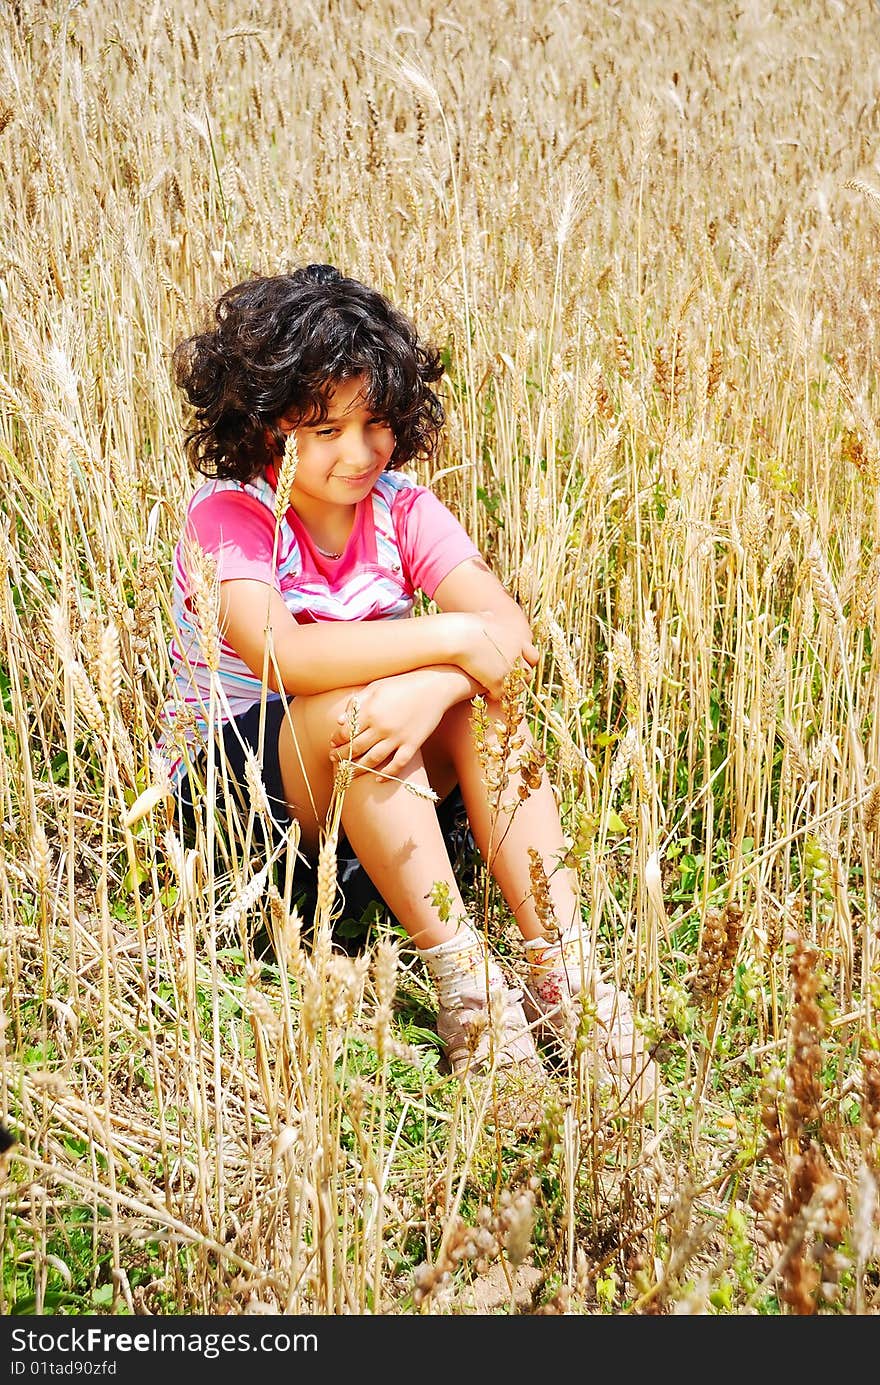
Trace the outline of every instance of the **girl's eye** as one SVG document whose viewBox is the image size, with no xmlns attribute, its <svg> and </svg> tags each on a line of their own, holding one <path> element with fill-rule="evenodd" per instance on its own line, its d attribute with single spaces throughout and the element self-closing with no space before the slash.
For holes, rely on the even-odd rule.
<svg viewBox="0 0 880 1385">
<path fill-rule="evenodd" d="M 372 428 L 383 430 L 384 429 L 390 429 L 391 426 L 388 420 L 379 418 L 369 420 L 368 426 Z"/>
<path fill-rule="evenodd" d="M 319 429 L 317 431 L 317 436 L 322 437 L 330 437 L 336 434 L 338 430 L 332 426 L 327 428 Z"/>
</svg>

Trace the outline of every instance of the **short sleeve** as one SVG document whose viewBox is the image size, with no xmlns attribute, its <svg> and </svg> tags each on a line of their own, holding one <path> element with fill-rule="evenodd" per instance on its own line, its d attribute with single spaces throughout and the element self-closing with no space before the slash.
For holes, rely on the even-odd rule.
<svg viewBox="0 0 880 1385">
<path fill-rule="evenodd" d="M 277 587 L 277 580 L 273 565 L 275 519 L 266 506 L 244 492 L 219 491 L 203 499 L 190 509 L 185 528 L 185 542 L 196 542 L 203 551 L 215 556 L 219 581 L 248 577 Z"/>
<path fill-rule="evenodd" d="M 460 563 L 479 556 L 479 550 L 461 524 L 447 507 L 427 488 L 415 485 L 401 490 L 394 499 L 392 512 L 399 549 L 406 573 L 413 588 L 423 590 L 430 600 L 442 581 Z"/>
</svg>

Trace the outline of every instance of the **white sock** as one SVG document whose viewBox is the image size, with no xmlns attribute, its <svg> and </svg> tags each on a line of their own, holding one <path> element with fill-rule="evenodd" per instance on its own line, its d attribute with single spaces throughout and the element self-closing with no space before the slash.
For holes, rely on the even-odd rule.
<svg viewBox="0 0 880 1385">
<path fill-rule="evenodd" d="M 531 986 L 544 1000 L 555 1000 L 562 994 L 579 992 L 581 988 L 581 951 L 583 946 L 583 966 L 585 974 L 589 975 L 589 954 L 578 925 L 574 925 L 563 938 L 551 941 L 544 938 L 525 941 L 525 950 L 530 970 Z"/>
<path fill-rule="evenodd" d="M 470 922 L 466 920 L 452 938 L 430 948 L 417 950 L 426 965 L 437 989 L 441 1005 L 451 1005 L 459 995 L 485 989 L 487 974 L 490 989 L 506 984 L 503 972 L 491 956 L 487 960 L 484 943 Z"/>
</svg>

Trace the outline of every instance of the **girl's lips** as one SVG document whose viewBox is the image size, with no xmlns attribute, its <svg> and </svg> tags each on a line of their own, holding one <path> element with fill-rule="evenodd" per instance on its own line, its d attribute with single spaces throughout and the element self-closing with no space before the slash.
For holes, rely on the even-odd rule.
<svg viewBox="0 0 880 1385">
<path fill-rule="evenodd" d="M 363 473 L 353 476 L 340 476 L 337 478 L 347 484 L 355 485 L 363 483 L 373 476 L 373 469 L 371 468 Z"/>
</svg>

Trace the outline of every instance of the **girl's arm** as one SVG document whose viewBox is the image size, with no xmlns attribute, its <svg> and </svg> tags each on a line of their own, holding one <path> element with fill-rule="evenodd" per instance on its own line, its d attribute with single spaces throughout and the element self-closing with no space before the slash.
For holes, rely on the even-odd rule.
<svg viewBox="0 0 880 1385">
<path fill-rule="evenodd" d="M 531 628 L 523 610 L 490 569 L 481 557 L 474 557 L 457 565 L 438 586 L 434 594 L 434 600 L 443 613 L 489 613 L 500 627 L 510 631 L 512 637 L 520 639 L 534 651 Z M 534 665 L 535 659 L 528 659 L 529 664 Z"/>
<path fill-rule="evenodd" d="M 272 642 L 268 667 L 268 687 L 294 694 L 313 694 L 356 685 L 434 665 L 454 665 L 494 695 L 499 694 L 505 676 L 520 657 L 533 664 L 538 659 L 524 620 L 519 627 L 497 616 L 494 609 L 482 611 L 473 606 L 412 619 L 364 621 L 297 623 L 274 588 L 254 579 L 238 578 L 220 583 L 220 617 L 223 636 L 256 676 L 262 677 L 267 639 Z"/>
<path fill-rule="evenodd" d="M 399 775 L 451 707 L 487 691 L 486 687 L 458 666 L 436 665 L 377 680 L 353 694 L 330 741 L 333 754 L 351 757 L 361 766 L 379 769 L 390 775 Z M 479 557 L 460 563 L 438 587 L 434 598 L 448 610 L 458 610 L 490 612 L 500 628 L 510 629 L 519 640 L 531 643 L 531 632 L 523 612 Z"/>
<path fill-rule="evenodd" d="M 470 699 L 484 689 L 458 667 L 433 665 L 377 680 L 353 691 L 330 739 L 331 758 L 352 758 L 359 766 L 381 770 L 388 775 L 399 775 L 437 727 L 444 714 L 455 704 Z"/>
</svg>

